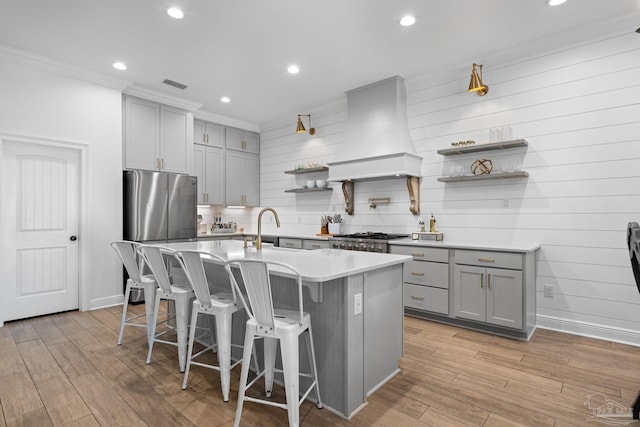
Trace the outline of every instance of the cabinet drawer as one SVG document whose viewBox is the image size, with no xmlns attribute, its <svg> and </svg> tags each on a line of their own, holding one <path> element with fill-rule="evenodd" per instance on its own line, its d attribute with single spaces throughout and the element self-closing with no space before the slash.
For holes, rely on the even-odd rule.
<svg viewBox="0 0 640 427">
<path fill-rule="evenodd" d="M 330 248 L 329 242 L 325 240 L 303 240 L 302 244 L 302 248 L 308 250 Z"/>
<path fill-rule="evenodd" d="M 444 314 L 448 314 L 448 309 L 449 305 L 448 300 L 448 290 L 439 288 L 409 284 L 404 283 L 404 306 Z"/>
<path fill-rule="evenodd" d="M 448 263 L 448 249 L 431 248 L 415 246 L 407 246 L 389 245 L 390 249 L 389 252 L 393 254 L 409 255 L 413 256 L 415 260 L 440 262 L 444 263 Z"/>
<path fill-rule="evenodd" d="M 456 250 L 454 255 L 455 263 L 458 264 L 475 265 L 489 267 L 495 267 L 521 270 L 523 267 L 522 254 L 500 252 L 482 251 Z"/>
<path fill-rule="evenodd" d="M 300 239 L 286 238 L 279 238 L 279 247 L 302 249 L 302 240 Z"/>
<path fill-rule="evenodd" d="M 426 285 L 441 288 L 448 288 L 449 284 L 449 271 L 448 264 L 431 262 L 415 261 L 406 262 L 403 271 L 403 281 L 410 283 L 422 285 Z"/>
</svg>

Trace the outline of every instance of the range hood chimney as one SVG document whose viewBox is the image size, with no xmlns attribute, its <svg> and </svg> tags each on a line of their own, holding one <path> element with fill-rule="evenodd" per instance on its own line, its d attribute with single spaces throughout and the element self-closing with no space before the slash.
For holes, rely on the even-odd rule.
<svg viewBox="0 0 640 427">
<path fill-rule="evenodd" d="M 340 155 L 343 160 L 329 163 L 328 181 L 342 181 L 348 214 L 353 214 L 353 181 L 375 180 L 393 178 L 406 178 L 412 204 L 410 208 L 412 213 L 419 214 L 419 178 L 421 174 L 422 157 L 417 155 L 409 134 L 407 115 L 407 99 L 404 79 L 398 75 L 347 92 L 347 128 Z"/>
<path fill-rule="evenodd" d="M 422 158 L 417 155 L 409 134 L 407 116 L 407 99 L 404 79 L 399 76 L 395 76 L 366 86 L 347 91 L 347 130 L 340 157 L 345 160 L 329 163 L 329 181 L 366 180 L 412 176 L 420 176 Z"/>
</svg>

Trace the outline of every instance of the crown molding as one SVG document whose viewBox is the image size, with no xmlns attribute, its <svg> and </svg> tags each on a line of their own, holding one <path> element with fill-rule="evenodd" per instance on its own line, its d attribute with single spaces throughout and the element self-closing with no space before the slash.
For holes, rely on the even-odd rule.
<svg viewBox="0 0 640 427">
<path fill-rule="evenodd" d="M 139 97 L 148 100 L 171 106 L 192 112 L 198 110 L 204 104 L 192 102 L 182 98 L 176 97 L 142 87 L 134 83 L 124 89 L 122 93 L 129 95 Z"/>
<path fill-rule="evenodd" d="M 228 117 L 205 111 L 194 111 L 194 118 L 197 119 L 208 121 L 223 125 L 242 129 L 254 132 L 260 132 L 261 130 L 260 126 L 256 124 Z"/>
<path fill-rule="evenodd" d="M 53 59 L 3 45 L 0 45 L 0 60 L 36 69 L 58 75 L 94 84 L 121 91 L 132 83 L 123 79 L 113 77 L 109 75 L 64 63 Z"/>
</svg>

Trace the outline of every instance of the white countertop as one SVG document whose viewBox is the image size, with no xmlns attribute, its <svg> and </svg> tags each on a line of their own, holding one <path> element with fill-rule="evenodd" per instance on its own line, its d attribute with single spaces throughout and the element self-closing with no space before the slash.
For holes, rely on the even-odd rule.
<svg viewBox="0 0 640 427">
<path fill-rule="evenodd" d="M 540 248 L 540 244 L 531 242 L 513 243 L 472 242 L 466 241 L 444 240 L 440 241 L 428 240 L 397 239 L 389 241 L 389 245 L 408 246 L 416 246 L 433 247 L 451 249 L 464 249 L 483 250 L 524 253 L 529 252 L 534 252 Z"/>
<path fill-rule="evenodd" d="M 304 280 L 312 282 L 322 282 L 404 263 L 411 260 L 412 256 L 329 249 L 305 250 L 281 248 L 265 246 L 259 252 L 253 247 L 244 248 L 244 242 L 231 240 L 203 240 L 191 242 L 168 243 L 162 246 L 175 250 L 197 250 L 211 253 L 219 256 L 226 260 L 252 258 L 271 260 L 289 264 L 300 272 Z"/>
</svg>

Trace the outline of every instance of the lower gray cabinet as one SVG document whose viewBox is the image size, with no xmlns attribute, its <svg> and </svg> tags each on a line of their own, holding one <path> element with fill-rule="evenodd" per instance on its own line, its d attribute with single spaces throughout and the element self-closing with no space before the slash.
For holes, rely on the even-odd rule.
<svg viewBox="0 0 640 427">
<path fill-rule="evenodd" d="M 454 317 L 462 318 L 517 329 L 521 329 L 523 325 L 523 290 L 522 271 L 455 264 L 454 295 L 455 300 L 454 309 Z"/>
<path fill-rule="evenodd" d="M 448 250 L 415 246 L 390 246 L 390 253 L 414 256 L 413 260 L 405 263 L 403 271 L 403 302 L 405 307 L 428 311 L 445 315 L 449 313 L 449 279 Z"/>
</svg>

